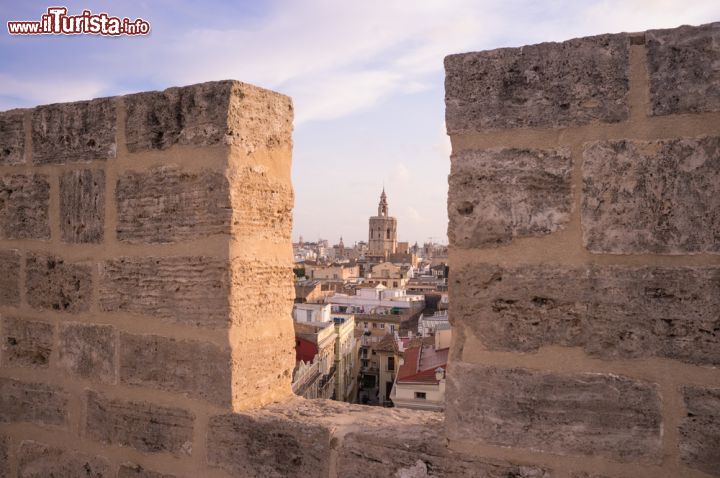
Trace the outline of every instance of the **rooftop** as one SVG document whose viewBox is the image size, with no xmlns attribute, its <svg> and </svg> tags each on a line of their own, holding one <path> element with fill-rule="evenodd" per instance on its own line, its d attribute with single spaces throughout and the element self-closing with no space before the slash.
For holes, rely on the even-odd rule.
<svg viewBox="0 0 720 478">
<path fill-rule="evenodd" d="M 407 382 L 418 383 L 437 384 L 440 382 L 436 379 L 435 370 L 440 367 L 446 368 L 449 354 L 449 349 L 445 349 L 435 350 L 434 345 L 423 345 L 409 348 L 404 351 L 404 362 L 399 369 L 397 379 L 398 383 Z"/>
</svg>

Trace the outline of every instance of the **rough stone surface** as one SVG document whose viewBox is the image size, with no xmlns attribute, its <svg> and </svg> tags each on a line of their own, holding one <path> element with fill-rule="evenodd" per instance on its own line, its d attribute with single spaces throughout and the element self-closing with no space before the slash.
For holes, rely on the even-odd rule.
<svg viewBox="0 0 720 478">
<path fill-rule="evenodd" d="M 236 185 L 232 189 L 232 232 L 237 237 L 245 238 L 249 237 L 260 238 L 275 243 L 283 243 L 291 240 L 292 222 L 292 210 L 294 202 L 294 194 L 291 186 L 285 182 L 277 180 L 264 169 L 260 167 L 248 167 L 232 173 L 231 178 L 231 184 Z"/>
<path fill-rule="evenodd" d="M 229 350 L 223 350 L 212 344 L 195 341 L 185 341 L 151 335 L 143 336 L 122 333 L 120 337 L 120 366 L 119 370 L 121 383 L 148 387 L 173 392 L 183 393 L 192 398 L 202 399 L 226 407 L 231 401 L 231 362 Z"/>
<path fill-rule="evenodd" d="M 49 212 L 49 193 L 50 187 L 46 175 L 32 174 L 15 174 L 11 175 L 0 176 L 0 239 L 50 239 Z"/>
<path fill-rule="evenodd" d="M 92 293 L 92 280 L 91 265 L 65 263 L 61 258 L 55 256 L 35 254 L 30 254 L 26 261 L 26 295 L 28 304 L 34 308 L 76 313 L 89 310 Z"/>
<path fill-rule="evenodd" d="M 100 310 L 108 312 L 126 312 L 160 318 L 168 321 L 212 327 L 222 327 L 228 324 L 228 275 L 227 264 L 221 260 L 199 256 L 168 257 L 122 258 L 105 262 L 101 268 L 99 300 Z"/>
<path fill-rule="evenodd" d="M 720 60 L 720 21 L 697 27 L 687 26 L 666 30 L 654 30 L 646 32 L 645 41 L 647 52 L 647 60 L 650 82 L 651 106 L 653 115 L 664 115 L 678 113 L 690 113 L 720 111 L 720 71 L 716 66 Z"/>
<path fill-rule="evenodd" d="M 455 272 L 452 279 L 454 311 L 453 318 L 471 331 L 488 350 L 532 352 L 543 346 L 554 345 L 583 348 L 588 354 L 605 359 L 663 357 L 701 365 L 720 365 L 720 332 L 717 325 L 717 313 L 720 308 L 720 268 L 687 267 L 679 268 L 645 268 L 618 266 L 600 266 L 585 268 L 572 268 L 548 265 L 507 267 L 482 264 L 462 268 Z"/>
<path fill-rule="evenodd" d="M 398 429 L 382 429 L 363 432 L 352 432 L 344 436 L 338 455 L 337 469 L 341 470 L 340 476 L 358 478 L 370 476 L 380 478 L 392 478 L 403 477 L 407 478 L 442 477 L 505 478 L 550 478 L 551 470 L 538 466 L 511 463 L 499 460 L 470 457 L 447 450 L 445 437 L 438 429 L 420 425 L 410 425 L 402 429 L 402 433 L 398 433 Z"/>
<path fill-rule="evenodd" d="M 538 127 L 549 128 L 584 125 L 594 121 L 613 123 L 625 120 L 628 116 L 627 94 L 629 87 L 629 39 L 623 35 L 604 35 L 571 40 L 561 43 L 546 43 L 518 48 L 506 48 L 488 51 L 451 55 L 445 58 L 446 79 L 445 83 L 446 123 L 449 134 L 500 128 Z"/>
<path fill-rule="evenodd" d="M 466 247 L 481 247 L 505 244 L 517 237 L 546 235 L 560 229 L 568 222 L 572 204 L 571 174 L 572 164 L 570 150 L 505 149 L 465 150 L 453 156 L 448 205 L 450 243 L 455 246 Z"/>
<path fill-rule="evenodd" d="M 208 439 L 208 464 L 219 467 L 234 475 L 248 477 L 280 478 L 291 477 L 314 477 L 329 476 L 329 450 L 331 446 L 330 430 L 322 425 L 300 422 L 296 423 L 280 418 L 239 414 L 231 414 L 212 417 L 209 424 Z"/>
<path fill-rule="evenodd" d="M 584 153 L 582 219 L 584 243 L 591 252 L 624 254 L 639 253 L 685 254 L 690 253 L 720 253 L 720 137 L 697 138 L 647 141 L 622 140 L 597 142 L 586 146 Z"/>
<path fill-rule="evenodd" d="M 0 112 L 0 165 L 7 165 L 24 163 L 24 149 L 25 135 L 23 119 L 24 117 L 24 110 L 17 109 L 3 112 Z"/>
<path fill-rule="evenodd" d="M 229 182 L 222 173 L 206 170 L 198 172 L 187 172 L 175 167 L 161 167 L 145 173 L 129 172 L 119 178 L 116 191 L 117 217 L 117 236 L 119 240 L 132 243 L 168 243 L 199 238 L 217 234 L 229 233 L 233 213 L 230 204 Z"/>
<path fill-rule="evenodd" d="M 10 439 L 8 436 L 0 434 L 0 478 L 10 478 L 10 468 L 9 451 L 11 446 Z"/>
<path fill-rule="evenodd" d="M 296 363 L 294 350 L 295 336 L 292 322 L 287 320 L 292 312 L 292 304 L 295 298 L 291 268 L 289 265 L 257 260 L 245 260 L 236 257 L 231 263 L 231 286 L 232 295 L 230 315 L 233 324 L 248 332 L 233 343 L 235 366 L 243 372 L 233 375 L 235 383 L 233 389 L 236 399 L 245 400 L 264 396 L 270 391 L 286 389 Z M 272 364 L 272 369 L 268 368 L 267 364 Z"/>
<path fill-rule="evenodd" d="M 54 328 L 51 324 L 12 317 L 3 317 L 2 322 L 2 342 L 1 349 L 2 366 L 14 366 L 44 368 L 48 367 L 53 345 L 53 334 Z"/>
<path fill-rule="evenodd" d="M 62 426 L 66 424 L 68 395 L 65 391 L 58 387 L 41 383 L 22 382 L 8 378 L 0 378 L 0 422 L 29 422 L 48 425 Z"/>
<path fill-rule="evenodd" d="M 60 448 L 50 446 L 32 441 L 22 441 L 18 456 L 19 478 L 112 478 L 111 466 L 106 459 Z"/>
<path fill-rule="evenodd" d="M 684 387 L 683 392 L 686 410 L 686 416 L 682 421 L 680 427 L 680 451 L 682 460 L 687 466 L 697 469 L 714 476 L 720 476 L 720 389 L 716 389 L 697 387 Z"/>
<path fill-rule="evenodd" d="M 447 450 L 444 434 L 443 414 L 403 409 L 388 409 L 355 405 L 327 400 L 293 399 L 247 412 L 211 417 L 208 438 L 209 462 L 236 476 L 261 477 L 327 477 L 332 464 L 327 452 L 328 447 L 338 454 L 334 467 L 338 476 L 349 477 L 410 478 L 432 476 L 494 478 L 550 478 L 550 471 L 537 466 L 517 464 L 468 456 Z"/>
<path fill-rule="evenodd" d="M 622 462 L 658 462 L 661 455 L 662 418 L 657 387 L 653 384 L 607 374 L 560 374 L 516 368 L 506 369 L 456 362 L 449 367 L 446 416 L 449 439 L 478 441 L 494 445 L 518 447 L 559 454 L 603 456 Z"/>
<path fill-rule="evenodd" d="M 175 475 L 160 473 L 148 470 L 139 465 L 131 464 L 122 464 L 119 469 L 117 478 L 179 478 Z"/>
<path fill-rule="evenodd" d="M 105 160 L 116 157 L 116 110 L 113 98 L 101 98 L 87 101 L 40 106 L 34 109 L 32 117 L 32 129 L 33 163 L 38 164 L 53 164 L 77 161 Z"/>
<path fill-rule="evenodd" d="M 0 250 L 0 270 L 4 272 L 0 276 L 0 306 L 18 306 L 20 302 L 20 263 L 21 257 L 17 250 Z"/>
<path fill-rule="evenodd" d="M 94 392 L 87 392 L 87 414 L 85 424 L 86 435 L 105 444 L 132 447 L 142 452 L 151 453 L 167 452 L 179 456 L 192 454 L 192 445 L 194 416 L 189 412 L 182 409 L 155 405 L 151 403 L 108 399 Z"/>
<path fill-rule="evenodd" d="M 230 281 L 233 293 L 232 322 L 245 327 L 258 327 L 267 322 L 268 318 L 285 318 L 292 310 L 292 306 L 295 296 L 292 269 L 290 265 L 260 260 L 247 260 L 235 257 L 230 264 Z M 252 297 L 252 302 L 246 299 Z"/>
<path fill-rule="evenodd" d="M 258 152 L 275 150 L 283 147 L 292 148 L 293 110 L 292 101 L 290 97 L 272 91 L 236 81 L 232 82 L 228 118 L 230 127 L 225 141 L 247 155 L 251 156 Z"/>
<path fill-rule="evenodd" d="M 147 92 L 124 96 L 126 115 L 125 125 L 128 150 L 132 153 L 150 150 L 164 150 L 176 144 L 183 145 L 206 146 L 225 143 L 225 136 L 229 134 L 228 113 L 232 81 L 219 81 L 178 88 L 170 88 L 161 92 Z"/>
<path fill-rule="evenodd" d="M 116 348 L 114 327 L 107 325 L 84 324 L 78 323 L 63 323 L 59 325 L 58 344 L 58 355 L 57 366 L 80 378 L 109 383 L 115 383 L 115 352 Z"/>
<path fill-rule="evenodd" d="M 65 172 L 60 177 L 60 226 L 62 241 L 70 243 L 102 243 L 104 234 L 105 206 L 105 174 L 103 170 L 94 170 L 86 169 Z"/>
</svg>

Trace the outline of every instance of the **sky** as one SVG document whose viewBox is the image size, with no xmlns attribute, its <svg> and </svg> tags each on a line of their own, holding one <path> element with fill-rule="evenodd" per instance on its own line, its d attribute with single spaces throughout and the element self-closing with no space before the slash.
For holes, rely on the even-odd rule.
<svg viewBox="0 0 720 478">
<path fill-rule="evenodd" d="M 398 219 L 398 240 L 412 242 L 447 242 L 446 202 L 450 147 L 444 124 L 443 59 L 447 54 L 562 40 L 607 32 L 638 31 L 720 21 L 719 0 L 672 1 L 668 0 L 309 0 L 231 1 L 151 0 L 43 2 L 0 0 L 0 110 L 160 89 L 222 79 L 236 79 L 291 95 L 295 104 L 293 180 L 296 195 L 293 240 L 302 234 L 305 240 L 327 239 L 335 244 L 342 235 L 346 246 L 367 238 L 367 218 L 376 213 L 380 192 L 385 186 L 391 214 Z M 151 34 L 145 37 L 45 36 L 9 36 L 5 26 L 7 20 L 38 20 L 48 6 L 67 5 L 70 14 L 79 14 L 84 9 L 132 19 L 140 17 L 151 23 Z"/>
</svg>

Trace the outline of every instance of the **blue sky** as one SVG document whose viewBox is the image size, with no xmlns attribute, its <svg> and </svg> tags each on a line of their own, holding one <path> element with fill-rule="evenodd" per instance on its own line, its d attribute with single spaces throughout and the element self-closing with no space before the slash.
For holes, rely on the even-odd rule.
<svg viewBox="0 0 720 478">
<path fill-rule="evenodd" d="M 374 214 L 383 183 L 388 194 L 391 214 L 398 218 L 400 241 L 446 241 L 446 201 L 450 146 L 444 131 L 443 56 L 453 53 L 560 40 L 606 32 L 637 31 L 720 20 L 720 3 L 716 0 L 558 0 L 552 1 L 504 0 L 363 0 L 203 1 L 173 0 L 64 2 L 72 14 L 84 9 L 151 21 L 152 33 L 147 37 L 9 37 L 4 26 L 7 20 L 36 20 L 53 3 L 0 0 L 3 33 L 0 37 L 0 110 L 54 102 L 71 101 L 232 78 L 292 95 L 296 110 L 293 176 L 296 195 L 294 239 L 301 233 L 307 241 L 323 237 L 335 242 L 343 234 L 346 244 L 367 239 L 367 217 Z"/>
</svg>

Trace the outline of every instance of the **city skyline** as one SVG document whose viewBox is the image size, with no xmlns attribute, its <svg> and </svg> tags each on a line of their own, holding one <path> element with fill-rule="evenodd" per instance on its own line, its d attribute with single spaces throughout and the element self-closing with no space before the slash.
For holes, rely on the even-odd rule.
<svg viewBox="0 0 720 478">
<path fill-rule="evenodd" d="M 341 233 L 328 237 L 313 237 L 303 234 L 303 232 L 294 228 L 292 238 L 294 243 L 298 243 L 301 236 L 304 242 L 316 242 L 322 240 L 327 240 L 330 245 L 337 245 L 342 237 L 345 246 L 351 246 L 361 242 L 368 243 L 369 239 L 368 237 L 367 222 L 368 218 L 376 214 L 371 213 L 361 221 L 365 224 L 365 229 L 364 236 L 354 237 Z M 416 239 L 412 238 L 406 238 L 402 233 L 402 228 L 403 218 L 398 216 L 393 212 L 391 196 L 387 192 L 387 188 L 383 186 L 381 191 L 387 193 L 389 216 L 397 218 L 398 227 L 398 242 L 407 242 L 411 245 L 416 243 L 420 245 L 426 242 L 434 242 L 440 244 L 447 244 L 447 236 L 437 237 L 434 236 L 420 237 Z"/>
</svg>

